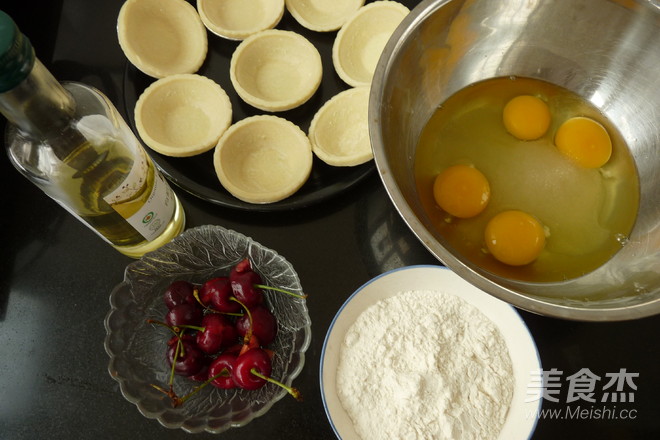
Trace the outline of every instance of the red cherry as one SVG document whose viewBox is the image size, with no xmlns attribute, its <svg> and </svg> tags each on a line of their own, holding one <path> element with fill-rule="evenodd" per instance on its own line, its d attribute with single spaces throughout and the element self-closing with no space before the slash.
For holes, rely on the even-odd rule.
<svg viewBox="0 0 660 440">
<path fill-rule="evenodd" d="M 233 324 L 225 316 L 218 314 L 213 313 L 205 315 L 200 325 L 205 329 L 197 334 L 196 339 L 196 343 L 199 349 L 208 354 L 216 354 L 222 349 L 236 343 L 237 337 L 237 331 Z"/>
<path fill-rule="evenodd" d="M 236 354 L 226 352 L 221 354 L 213 360 L 209 368 L 208 374 L 208 378 L 217 377 L 210 384 L 222 389 L 231 389 L 237 387 L 233 377 L 233 372 L 234 364 L 237 358 Z"/>
<path fill-rule="evenodd" d="M 245 271 L 247 272 L 238 273 L 231 277 L 230 277 L 233 294 L 244 306 L 250 309 L 263 302 L 263 291 L 256 285 L 261 285 L 262 281 L 260 275 L 253 271 Z"/>
<path fill-rule="evenodd" d="M 200 372 L 204 364 L 204 354 L 193 343 L 186 341 L 182 341 L 177 354 L 178 343 L 167 347 L 167 358 L 170 365 L 172 365 L 176 353 L 175 373 L 184 376 L 191 376 Z"/>
<path fill-rule="evenodd" d="M 218 277 L 207 280 L 201 287 L 198 292 L 199 298 L 203 305 L 210 307 L 211 303 L 212 294 L 216 287 L 220 286 L 224 282 L 221 280 L 228 280 L 228 277 Z"/>
<path fill-rule="evenodd" d="M 250 260 L 247 257 L 235 265 L 231 270 L 229 276 L 234 296 L 246 307 L 251 308 L 263 301 L 263 293 L 260 288 L 255 285 L 262 285 L 262 280 L 258 273 L 253 270 Z"/>
<path fill-rule="evenodd" d="M 199 371 L 195 374 L 189 376 L 189 379 L 200 382 L 206 381 L 209 377 L 208 373 L 210 365 L 212 358 L 205 356 L 202 360 L 202 366 Z"/>
<path fill-rule="evenodd" d="M 198 326 L 201 322 L 203 315 L 202 309 L 195 304 L 183 303 L 185 304 L 180 304 L 172 308 L 166 315 L 166 324 L 170 326 L 180 326 L 187 325 Z"/>
<path fill-rule="evenodd" d="M 252 333 L 259 341 L 264 346 L 268 345 L 275 339 L 277 332 L 277 322 L 275 317 L 270 310 L 262 305 L 257 305 L 249 311 L 252 319 Z M 247 313 L 236 321 L 236 329 L 239 335 L 244 337 L 250 328 L 250 320 Z"/>
<path fill-rule="evenodd" d="M 163 299 L 166 306 L 171 309 L 180 304 L 194 304 L 196 301 L 194 295 L 194 285 L 188 281 L 179 280 L 171 283 L 166 289 L 163 295 Z"/>
<path fill-rule="evenodd" d="M 262 378 L 252 374 L 251 370 L 254 369 L 260 374 L 266 377 L 270 377 L 272 367 L 270 358 L 266 352 L 259 348 L 253 348 L 238 356 L 235 361 L 233 367 L 233 375 L 236 385 L 243 389 L 252 390 L 262 387 L 267 381 Z"/>
<path fill-rule="evenodd" d="M 184 342 L 188 342 L 194 344 L 196 343 L 195 339 L 195 335 L 192 333 L 184 333 L 183 335 L 179 336 L 172 336 L 167 342 L 167 347 L 171 347 L 177 344 L 179 340 L 183 341 Z"/>
<path fill-rule="evenodd" d="M 257 304 L 261 304 L 263 300 L 263 292 L 261 289 L 267 289 L 290 295 L 291 296 L 304 299 L 307 295 L 293 292 L 271 286 L 265 286 L 259 274 L 253 270 L 250 261 L 246 258 L 238 263 L 231 269 L 229 277 L 231 284 L 234 296 L 237 299 L 247 307 L 252 308 Z"/>
<path fill-rule="evenodd" d="M 250 261 L 247 257 L 238 263 L 234 266 L 232 268 L 229 275 L 230 279 L 235 275 L 249 271 L 252 271 L 252 266 Z"/>
<path fill-rule="evenodd" d="M 232 345 L 223 351 L 223 353 L 233 354 L 236 356 L 240 355 L 241 350 L 244 346 L 243 344 L 239 343 Z"/>
<path fill-rule="evenodd" d="M 206 281 L 201 288 L 199 293 L 200 299 L 204 305 L 212 307 L 216 311 L 224 313 L 236 313 L 241 310 L 241 306 L 236 302 L 230 299 L 233 294 L 230 282 L 228 277 L 218 277 Z"/>
<path fill-rule="evenodd" d="M 245 340 L 245 337 L 243 342 L 240 347 L 238 355 L 240 355 L 248 351 L 253 348 L 258 348 L 262 347 L 258 340 L 254 335 L 251 335 L 249 339 Z"/>
</svg>

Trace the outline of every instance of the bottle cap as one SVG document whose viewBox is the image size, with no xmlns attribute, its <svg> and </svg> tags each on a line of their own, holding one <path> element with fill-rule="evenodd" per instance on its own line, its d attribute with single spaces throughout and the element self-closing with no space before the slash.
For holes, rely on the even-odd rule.
<svg viewBox="0 0 660 440">
<path fill-rule="evenodd" d="M 28 76 L 34 64 L 35 56 L 33 48 L 29 40 L 20 31 L 11 17 L 4 12 L 0 10 L 0 93 L 3 93 L 14 88 Z"/>
</svg>

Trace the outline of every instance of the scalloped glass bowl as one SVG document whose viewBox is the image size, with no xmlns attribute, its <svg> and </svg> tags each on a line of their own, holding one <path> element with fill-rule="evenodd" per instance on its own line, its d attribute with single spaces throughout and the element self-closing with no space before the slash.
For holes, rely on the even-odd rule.
<svg viewBox="0 0 660 440">
<path fill-rule="evenodd" d="M 288 393 L 272 383 L 254 391 L 240 390 L 222 390 L 209 385 L 196 394 L 179 407 L 173 408 L 168 397 L 150 385 L 155 384 L 162 386 L 168 383 L 170 369 L 165 359 L 165 343 L 170 336 L 167 329 L 147 323 L 147 319 L 163 320 L 167 309 L 162 300 L 162 292 L 173 281 L 181 279 L 199 284 L 214 276 L 227 275 L 231 267 L 248 256 L 265 284 L 298 293 L 303 293 L 298 277 L 291 264 L 274 251 L 237 232 L 217 226 L 202 226 L 188 230 L 164 246 L 127 266 L 124 281 L 115 287 L 110 295 L 111 309 L 105 319 L 106 335 L 105 348 L 110 358 L 108 370 L 112 378 L 119 383 L 122 394 L 147 418 L 156 419 L 165 427 L 182 429 L 192 433 L 201 432 L 220 433 L 232 427 L 239 427 L 266 413 L 272 405 Z M 278 321 L 278 336 L 269 347 L 275 351 L 272 376 L 290 386 L 302 370 L 306 351 L 311 341 L 311 324 L 305 300 L 282 294 L 266 291 L 266 300 Z M 177 395 L 185 395 L 200 383 L 176 375 L 174 384 Z"/>
</svg>

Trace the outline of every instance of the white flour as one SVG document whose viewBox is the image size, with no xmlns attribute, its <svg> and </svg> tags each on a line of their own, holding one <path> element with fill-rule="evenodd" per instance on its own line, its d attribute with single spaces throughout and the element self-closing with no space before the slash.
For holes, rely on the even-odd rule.
<svg viewBox="0 0 660 440">
<path fill-rule="evenodd" d="M 495 325 L 476 308 L 457 297 L 435 291 L 411 291 L 401 293 L 373 305 L 363 312 L 348 331 L 340 351 L 340 357 L 336 380 L 339 399 L 354 423 L 356 431 L 363 440 L 404 439 L 467 439 L 484 440 L 497 438 L 506 418 L 513 392 L 514 383 L 511 362 L 504 340 Z"/>
</svg>

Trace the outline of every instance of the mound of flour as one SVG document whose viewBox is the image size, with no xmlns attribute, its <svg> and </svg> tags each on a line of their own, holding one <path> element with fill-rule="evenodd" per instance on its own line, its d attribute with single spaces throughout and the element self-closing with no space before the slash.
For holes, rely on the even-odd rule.
<svg viewBox="0 0 660 440">
<path fill-rule="evenodd" d="M 336 380 L 339 399 L 354 423 L 355 429 L 363 440 L 378 439 L 476 439 L 481 440 L 497 438 L 506 418 L 513 392 L 514 383 L 511 362 L 505 342 L 496 326 L 476 308 L 455 296 L 436 291 L 407 291 L 376 303 L 363 312 L 347 332 L 341 348 Z"/>
</svg>

